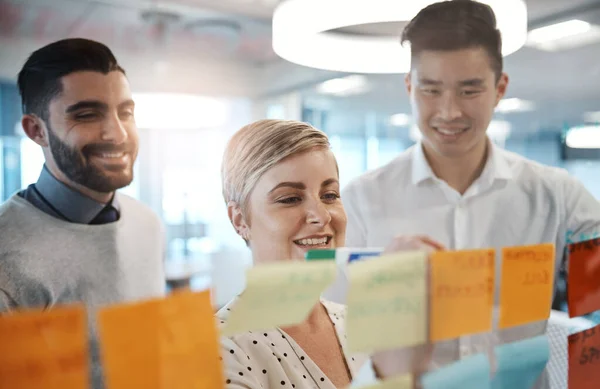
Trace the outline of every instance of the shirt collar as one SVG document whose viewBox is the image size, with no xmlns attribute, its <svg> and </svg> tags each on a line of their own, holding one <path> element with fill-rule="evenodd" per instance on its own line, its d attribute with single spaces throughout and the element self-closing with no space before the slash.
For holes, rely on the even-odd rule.
<svg viewBox="0 0 600 389">
<path fill-rule="evenodd" d="M 89 224 L 107 205 L 94 200 L 67 186 L 52 175 L 45 165 L 44 166 L 35 186 L 36 189 L 51 206 L 70 222 L 84 224 Z M 116 195 L 109 203 L 119 211 L 119 206 Z"/>
<path fill-rule="evenodd" d="M 433 172 L 428 162 L 425 157 L 422 146 L 422 144 L 419 140 L 413 147 L 412 154 L 412 182 L 415 186 L 426 180 L 431 179 L 437 179 Z"/>
<path fill-rule="evenodd" d="M 488 145 L 489 149 L 488 158 L 485 166 L 480 178 L 491 183 L 497 179 L 510 179 L 513 177 L 511 168 L 504 157 L 503 150 L 488 139 Z M 437 179 L 430 166 L 424 154 L 422 143 L 419 141 L 413 146 L 412 157 L 412 182 L 415 186 L 428 179 Z"/>
<path fill-rule="evenodd" d="M 502 149 L 488 139 L 488 145 L 489 149 L 488 154 L 488 160 L 480 177 L 482 181 L 484 181 L 490 184 L 497 180 L 510 180 L 513 176 L 512 170 L 505 157 Z"/>
</svg>

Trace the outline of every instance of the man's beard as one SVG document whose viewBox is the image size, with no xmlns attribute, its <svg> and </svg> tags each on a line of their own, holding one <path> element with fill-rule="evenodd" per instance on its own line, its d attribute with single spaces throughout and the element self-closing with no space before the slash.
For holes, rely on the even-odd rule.
<svg viewBox="0 0 600 389">
<path fill-rule="evenodd" d="M 109 193 L 129 185 L 133 178 L 133 172 L 119 176 L 111 177 L 104 174 L 101 169 L 90 163 L 89 156 L 94 152 L 119 152 L 121 151 L 130 152 L 129 148 L 99 144 L 91 144 L 86 146 L 80 151 L 69 146 L 56 136 L 51 128 L 47 125 L 50 150 L 56 164 L 60 171 L 69 179 L 73 182 L 94 191 L 102 193 Z"/>
</svg>

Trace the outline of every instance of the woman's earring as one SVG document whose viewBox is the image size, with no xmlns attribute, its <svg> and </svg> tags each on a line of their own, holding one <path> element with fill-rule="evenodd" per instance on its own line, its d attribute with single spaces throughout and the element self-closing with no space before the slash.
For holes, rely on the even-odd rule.
<svg viewBox="0 0 600 389">
<path fill-rule="evenodd" d="M 240 236 L 245 240 L 247 241 L 248 240 L 248 236 L 247 232 L 243 232 L 240 230 L 237 231 L 237 232 L 239 236 Z"/>
</svg>

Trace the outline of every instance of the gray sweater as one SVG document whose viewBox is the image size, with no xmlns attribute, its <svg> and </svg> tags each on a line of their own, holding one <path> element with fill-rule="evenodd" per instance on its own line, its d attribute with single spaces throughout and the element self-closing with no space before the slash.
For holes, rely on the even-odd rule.
<svg viewBox="0 0 600 389">
<path fill-rule="evenodd" d="M 75 224 L 55 218 L 38 209 L 26 200 L 16 195 L 0 206 L 0 312 L 30 307 L 50 308 L 57 305 L 75 302 L 85 302 L 90 314 L 90 344 L 92 379 L 92 388 L 97 389 L 103 388 L 96 335 L 95 310 L 105 305 L 163 296 L 165 292 L 165 277 L 163 268 L 164 236 L 161 222 L 150 209 L 133 199 L 122 194 L 117 194 L 122 216 L 117 222 L 99 225 Z"/>
</svg>

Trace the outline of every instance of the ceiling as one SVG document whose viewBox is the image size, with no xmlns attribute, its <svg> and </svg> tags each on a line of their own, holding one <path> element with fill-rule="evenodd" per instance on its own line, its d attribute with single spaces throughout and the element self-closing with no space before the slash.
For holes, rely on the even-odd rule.
<svg viewBox="0 0 600 389">
<path fill-rule="evenodd" d="M 105 43 L 112 49 L 128 73 L 134 89 L 144 91 L 172 91 L 216 95 L 248 96 L 255 94 L 257 74 L 267 64 L 280 61 L 271 48 L 270 23 L 268 18 L 274 6 L 271 0 L 256 0 L 256 5 L 247 0 L 220 0 L 216 1 L 186 0 L 152 1 L 128 0 L 0 0 L 0 78 L 14 79 L 27 56 L 37 48 L 52 41 L 68 37 L 84 37 Z"/>
<path fill-rule="evenodd" d="M 317 104 L 325 98 L 313 88 L 317 83 L 343 74 L 303 67 L 286 62 L 275 55 L 271 47 L 271 16 L 278 0 L 0 0 L 0 78 L 13 79 L 29 53 L 44 44 L 63 37 L 80 36 L 98 40 L 110 46 L 128 72 L 133 87 L 139 91 L 172 91 L 225 96 L 265 97 L 300 90 Z M 543 120 L 562 120 L 579 115 L 581 110 L 600 110 L 600 43 L 579 49 L 549 53 L 526 47 L 505 58 L 506 69 L 511 79 L 508 95 L 537 101 L 545 114 L 536 113 L 536 128 L 545 125 Z M 401 75 L 368 75 L 370 90 L 360 96 L 341 98 L 326 98 L 329 107 L 358 112 L 375 111 L 383 115 L 398 112 L 408 112 L 409 108 Z M 600 5 L 599 0 L 527 0 L 530 28 L 574 17 L 600 24 L 600 6 L 591 11 L 589 6 Z M 371 25 L 352 28 L 365 34 L 382 32 Z M 515 119 L 533 123 L 527 114 L 516 114 Z M 391 25 L 384 28 L 397 30 L 398 26 Z"/>
<path fill-rule="evenodd" d="M 235 4 L 251 4 L 251 0 L 221 0 L 217 1 L 187 0 L 153 1 L 123 0 L 0 0 L 0 36 L 6 39 L 31 39 L 41 43 L 67 37 L 80 36 L 101 41 L 112 48 L 142 55 L 208 56 L 212 58 L 226 58 L 249 64 L 260 64 L 277 59 L 271 48 L 270 26 L 267 20 L 242 14 L 240 6 L 235 12 L 221 12 L 222 6 L 208 6 L 228 4 L 231 10 Z M 272 12 L 272 0 L 253 0 L 264 7 L 264 12 Z"/>
</svg>

